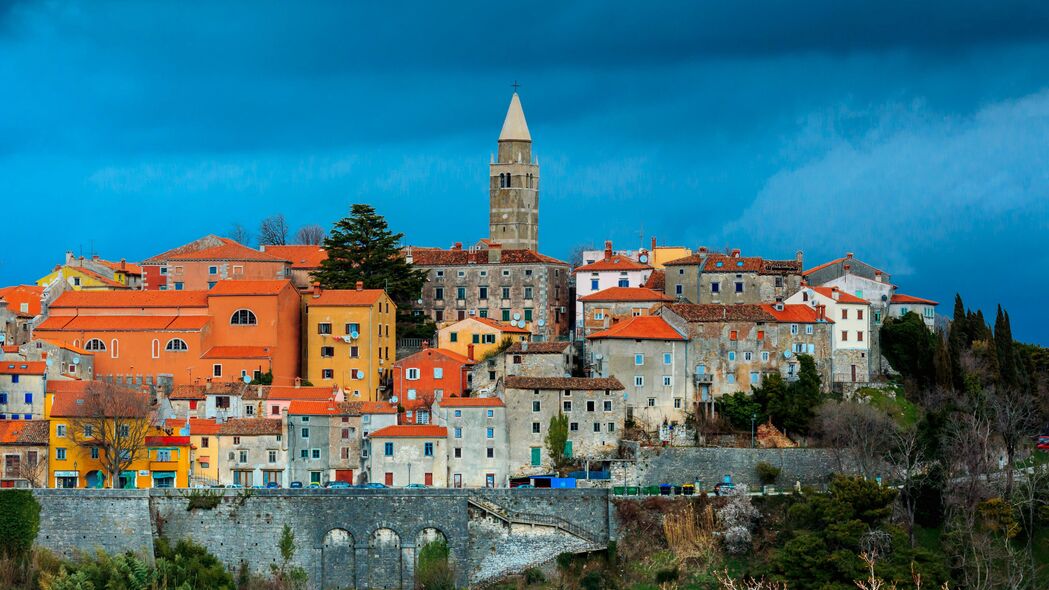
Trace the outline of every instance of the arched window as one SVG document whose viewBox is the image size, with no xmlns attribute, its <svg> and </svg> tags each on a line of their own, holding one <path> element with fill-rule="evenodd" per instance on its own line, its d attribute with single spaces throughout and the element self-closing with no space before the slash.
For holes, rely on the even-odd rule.
<svg viewBox="0 0 1049 590">
<path fill-rule="evenodd" d="M 116 339 L 112 339 L 110 348 L 111 358 L 118 359 L 119 351 L 118 346 L 118 342 Z"/>
<path fill-rule="evenodd" d="M 160 344 L 158 339 L 153 339 L 151 345 L 151 351 L 153 359 L 159 358 L 160 350 Z"/>
<path fill-rule="evenodd" d="M 84 348 L 89 351 L 106 351 L 106 344 L 101 340 L 96 338 L 90 340 L 85 344 Z"/>
<path fill-rule="evenodd" d="M 188 346 L 186 342 L 179 338 L 172 338 L 166 345 L 165 350 L 171 352 L 183 352 L 188 350 Z"/>
<path fill-rule="evenodd" d="M 251 310 L 245 309 L 239 309 L 233 313 L 230 322 L 233 325 L 257 325 L 257 320 L 255 315 Z"/>
</svg>

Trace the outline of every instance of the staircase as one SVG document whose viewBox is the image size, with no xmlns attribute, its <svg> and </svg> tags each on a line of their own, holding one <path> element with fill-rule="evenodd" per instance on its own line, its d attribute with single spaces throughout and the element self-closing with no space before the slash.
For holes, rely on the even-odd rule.
<svg viewBox="0 0 1049 590">
<path fill-rule="evenodd" d="M 604 545 L 602 539 L 590 532 L 559 517 L 548 515 L 511 511 L 488 499 L 472 494 L 468 499 L 468 504 L 487 513 L 509 525 L 520 524 L 535 526 L 545 526 L 555 528 L 581 539 L 594 546 L 600 547 Z"/>
</svg>

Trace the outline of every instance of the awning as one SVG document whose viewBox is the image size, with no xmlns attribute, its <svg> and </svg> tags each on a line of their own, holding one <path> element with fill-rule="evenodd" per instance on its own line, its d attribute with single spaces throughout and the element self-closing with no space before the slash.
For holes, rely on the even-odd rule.
<svg viewBox="0 0 1049 590">
<path fill-rule="evenodd" d="M 153 476 L 155 479 L 170 478 L 176 478 L 176 472 L 164 471 L 162 472 L 160 471 L 153 472 Z"/>
</svg>

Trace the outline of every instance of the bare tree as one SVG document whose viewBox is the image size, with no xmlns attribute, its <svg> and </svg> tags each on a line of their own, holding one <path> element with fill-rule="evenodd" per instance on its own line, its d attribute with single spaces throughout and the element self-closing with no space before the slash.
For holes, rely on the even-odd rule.
<svg viewBox="0 0 1049 590">
<path fill-rule="evenodd" d="M 243 245 L 250 246 L 251 237 L 248 231 L 239 223 L 234 223 L 228 233 L 228 237 L 233 240 Z"/>
<path fill-rule="evenodd" d="M 319 225 L 312 224 L 301 227 L 296 233 L 295 240 L 296 244 L 305 245 L 319 245 L 323 244 L 326 234 L 325 230 Z"/>
<path fill-rule="evenodd" d="M 575 268 L 585 264 L 584 253 L 589 249 L 593 249 L 593 244 L 577 244 L 571 248 L 569 255 L 568 261 L 571 267 Z"/>
<path fill-rule="evenodd" d="M 1038 410 L 1032 392 L 1024 391 L 1014 388 L 991 388 L 986 392 L 985 397 L 994 429 L 1006 454 L 1006 481 L 1005 498 L 1011 498 L 1014 485 L 1015 455 L 1026 442 L 1036 435 L 1039 427 Z"/>
<path fill-rule="evenodd" d="M 840 452 L 844 452 L 851 460 L 855 469 L 867 477 L 872 477 L 884 468 L 886 455 L 892 445 L 893 433 L 897 428 L 895 422 L 884 412 L 864 403 L 836 401 L 831 400 L 821 405 L 816 411 L 816 429 L 824 444 Z M 841 471 L 846 471 L 848 467 L 839 459 Z"/>
<path fill-rule="evenodd" d="M 289 228 L 287 222 L 282 214 L 277 214 L 266 218 L 260 223 L 259 234 L 259 245 L 286 245 L 288 240 L 289 232 Z"/>
<path fill-rule="evenodd" d="M 893 430 L 891 444 L 886 457 L 891 470 L 890 477 L 900 488 L 899 503 L 907 528 L 909 541 L 911 546 L 915 544 L 914 531 L 918 500 L 921 484 L 920 477 L 928 472 L 930 465 L 916 428 L 899 428 Z"/>
<path fill-rule="evenodd" d="M 29 455 L 19 458 L 18 477 L 27 480 L 32 488 L 41 488 L 46 487 L 47 476 L 48 472 L 46 461 L 41 461 L 39 453 L 34 460 L 29 460 Z M 47 453 L 46 447 L 43 452 Z"/>
<path fill-rule="evenodd" d="M 88 384 L 82 398 L 82 403 L 76 404 L 76 415 L 69 420 L 68 434 L 74 443 L 86 449 L 98 449 L 98 460 L 107 476 L 112 487 L 117 482 L 120 474 L 142 457 L 146 451 L 145 440 L 153 425 L 154 418 L 147 395 L 102 381 L 95 381 Z"/>
</svg>

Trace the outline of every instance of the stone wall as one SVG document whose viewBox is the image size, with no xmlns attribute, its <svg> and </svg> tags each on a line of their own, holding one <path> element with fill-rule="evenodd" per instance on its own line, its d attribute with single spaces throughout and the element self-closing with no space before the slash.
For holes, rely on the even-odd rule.
<svg viewBox="0 0 1049 590">
<path fill-rule="evenodd" d="M 826 483 L 830 474 L 841 471 L 840 456 L 830 449 L 808 449 L 692 448 L 671 447 L 667 448 L 641 448 L 636 462 L 613 462 L 611 480 L 612 485 L 658 485 L 663 483 L 678 484 L 699 481 L 707 490 L 727 476 L 731 476 L 733 482 L 756 486 L 760 485 L 755 468 L 758 463 L 767 462 L 783 470 L 775 484 L 781 486 L 793 486 L 797 481 L 805 485 L 816 485 Z"/>
<path fill-rule="evenodd" d="M 111 552 L 133 551 L 152 556 L 154 534 L 175 541 L 187 537 L 201 544 L 234 571 L 244 562 L 254 571 L 267 574 L 270 564 L 280 563 L 279 540 L 285 524 L 294 531 L 297 550 L 293 562 L 308 571 L 311 589 L 344 588 L 412 588 L 418 550 L 430 540 L 442 538 L 447 542 L 460 585 L 480 582 L 553 559 L 561 551 L 581 551 L 604 547 L 613 535 L 608 490 L 559 490 L 459 489 L 301 490 L 213 490 L 222 496 L 216 508 L 188 510 L 189 490 L 35 490 L 42 507 L 38 544 L 66 557 L 98 548 Z M 555 517 L 583 530 L 590 541 L 555 525 L 510 523 L 470 504 L 471 496 L 504 510 L 513 520 L 530 515 Z"/>
</svg>

